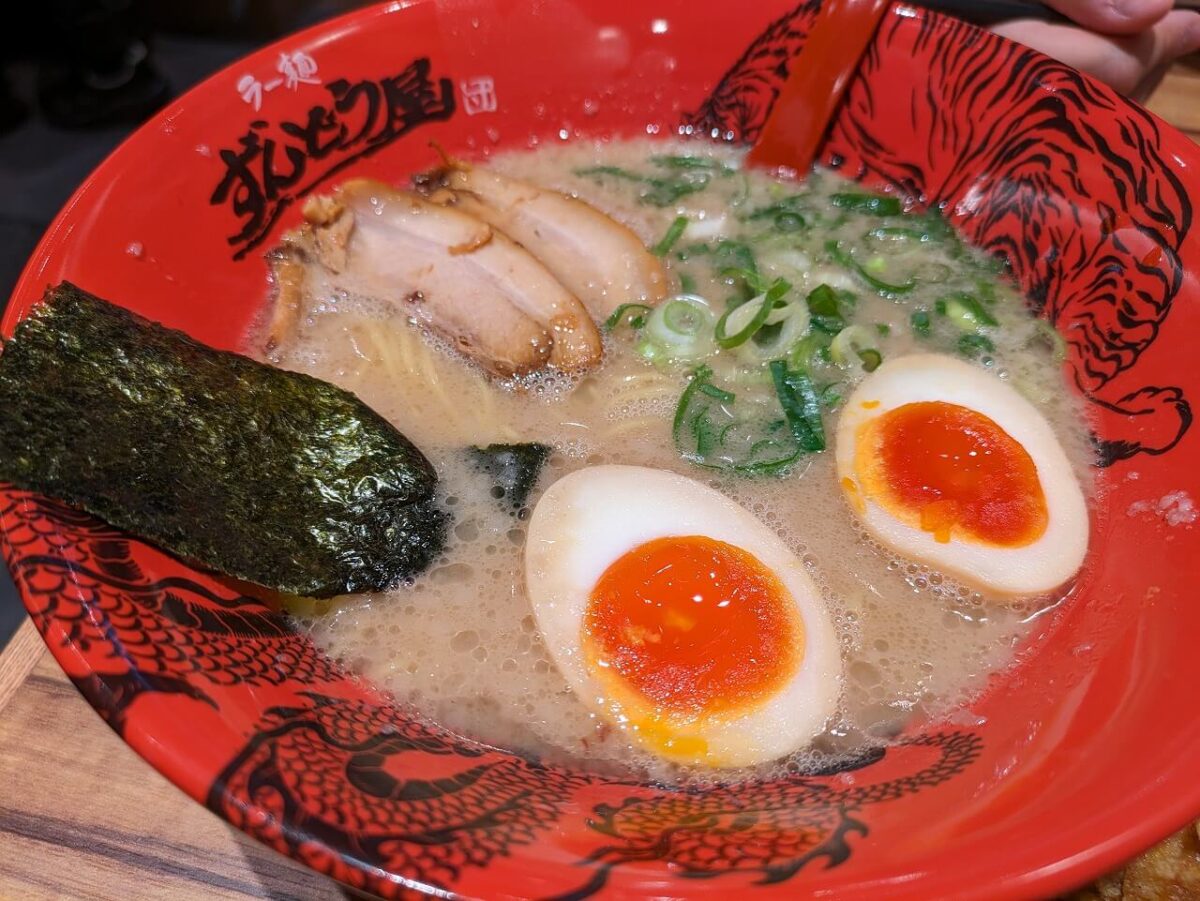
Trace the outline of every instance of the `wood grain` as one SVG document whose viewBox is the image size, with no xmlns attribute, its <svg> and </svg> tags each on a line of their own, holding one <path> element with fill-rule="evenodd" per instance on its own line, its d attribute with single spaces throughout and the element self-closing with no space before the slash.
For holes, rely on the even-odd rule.
<svg viewBox="0 0 1200 901">
<path fill-rule="evenodd" d="M 0 658 L 0 697 L 9 699 L 0 709 L 0 850 L 0 898 L 10 901 L 113 901 L 165 901 L 275 899 L 346 901 L 347 896 L 332 882 L 251 841 L 183 794 L 142 760 L 103 724 L 59 669 L 28 621 Z M 22 639 L 31 634 L 37 645 Z"/>
<path fill-rule="evenodd" d="M 345 901 L 349 897 L 333 883 L 243 837 L 166 781 L 104 725 L 58 668 L 29 621 L 25 623 L 0 656 L 0 898 L 4 901 L 112 901 L 242 901 L 256 898 L 277 901 Z M 1177 66 L 1147 106 L 1200 141 L 1200 66 Z M 1091 899 L 1120 897 L 1121 880 L 1155 855 L 1152 851 L 1104 883 L 1075 897 Z M 1160 856 L 1170 850 L 1170 839 L 1157 849 Z"/>
<path fill-rule="evenodd" d="M 26 618 L 11 639 L 0 656 L 0 712 L 1 714 L 17 690 L 23 683 L 45 650 L 45 646 L 32 621 Z"/>
</svg>

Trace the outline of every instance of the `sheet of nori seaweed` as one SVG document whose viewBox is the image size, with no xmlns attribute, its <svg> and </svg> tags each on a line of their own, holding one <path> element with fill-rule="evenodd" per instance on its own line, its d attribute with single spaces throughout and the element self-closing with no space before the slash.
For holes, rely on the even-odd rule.
<svg viewBox="0 0 1200 901">
<path fill-rule="evenodd" d="M 436 474 L 427 459 L 395 428 L 350 393 L 309 376 L 276 369 L 237 354 L 215 350 L 63 282 L 51 291 L 0 352 L 0 480 L 66 501 L 206 568 L 285 593 L 318 597 L 385 588 L 422 570 L 443 547 L 448 518 L 435 503 Z"/>
<path fill-rule="evenodd" d="M 469 448 L 468 453 L 477 470 L 493 479 L 492 493 L 502 505 L 515 515 L 523 508 L 551 452 L 551 448 L 541 443 L 523 443 L 519 444 L 496 444 Z"/>
</svg>

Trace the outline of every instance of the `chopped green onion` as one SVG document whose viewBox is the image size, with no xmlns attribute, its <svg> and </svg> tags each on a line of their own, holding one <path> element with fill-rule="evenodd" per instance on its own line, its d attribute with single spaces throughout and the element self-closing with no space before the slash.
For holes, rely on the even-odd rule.
<svg viewBox="0 0 1200 901">
<path fill-rule="evenodd" d="M 836 334 L 846 326 L 841 311 L 837 293 L 828 284 L 820 284 L 807 295 L 806 301 L 814 328 L 829 334 Z"/>
<path fill-rule="evenodd" d="M 762 296 L 761 300 L 753 299 L 743 306 L 727 311 L 716 324 L 715 337 L 719 346 L 726 349 L 734 348 L 748 341 L 765 323 L 777 303 L 791 288 L 790 283 L 782 279 L 776 279 Z M 730 334 L 728 330 L 732 326 L 738 326 L 738 330 Z M 746 311 L 754 309 L 752 316 Z M 736 317 L 731 324 L 731 317 Z M 741 322 L 748 319 L 743 326 Z"/>
<path fill-rule="evenodd" d="M 669 300 L 663 307 L 663 321 L 665 325 L 673 334 L 691 337 L 698 333 L 702 327 L 709 319 L 707 309 L 694 302 L 686 301 L 682 299 Z"/>
<path fill-rule="evenodd" d="M 936 243 L 942 246 L 951 258 L 957 260 L 963 256 L 964 247 L 955 230 L 946 222 L 939 209 L 933 208 L 923 213 L 906 216 L 907 222 L 912 224 L 880 226 L 869 231 L 867 237 L 876 242 L 883 240 L 896 241 L 914 241 L 922 243 Z"/>
<path fill-rule="evenodd" d="M 720 275 L 725 278 L 742 281 L 752 296 L 757 296 L 766 292 L 767 286 L 757 271 L 735 267 L 728 267 L 720 270 Z"/>
<path fill-rule="evenodd" d="M 910 316 L 910 324 L 914 334 L 921 337 L 928 337 L 931 331 L 932 321 L 929 311 L 924 309 L 917 309 Z"/>
<path fill-rule="evenodd" d="M 771 220 L 776 231 L 787 233 L 803 230 L 808 224 L 806 216 L 805 199 L 804 195 L 792 195 L 768 206 L 757 209 L 750 213 L 746 218 L 752 221 L 767 219 Z"/>
<path fill-rule="evenodd" d="M 811 370 L 816 359 L 820 357 L 822 351 L 827 351 L 830 341 L 830 337 L 827 333 L 817 332 L 812 332 L 794 345 L 787 355 L 787 361 L 789 368 L 807 372 Z"/>
<path fill-rule="evenodd" d="M 957 293 L 940 298 L 935 305 L 936 312 L 949 318 L 962 331 L 974 331 L 983 326 L 994 326 L 999 323 L 992 314 L 972 295 L 964 293 Z"/>
<path fill-rule="evenodd" d="M 859 277 L 866 283 L 877 291 L 886 295 L 897 295 L 909 293 L 916 288 L 916 282 L 911 279 L 902 284 L 893 284 L 880 279 L 869 272 L 848 253 L 843 249 L 838 241 L 832 240 L 826 243 L 826 249 L 835 262 Z"/>
<path fill-rule="evenodd" d="M 652 312 L 653 308 L 648 305 L 639 303 L 626 303 L 618 306 L 603 324 L 603 331 L 608 332 L 614 331 L 628 317 L 628 322 L 633 329 L 640 329 L 646 324 L 646 316 Z"/>
<path fill-rule="evenodd" d="M 871 348 L 868 349 L 858 350 L 857 354 L 861 361 L 863 370 L 867 372 L 873 372 L 882 362 L 882 356 L 878 350 Z"/>
<path fill-rule="evenodd" d="M 750 193 L 750 180 L 744 171 L 740 171 L 736 173 L 737 190 L 731 200 L 731 206 L 738 207 L 745 203 L 749 197 Z"/>
<path fill-rule="evenodd" d="M 993 343 L 988 337 L 978 334 L 965 334 L 959 337 L 957 344 L 959 352 L 968 357 L 976 357 L 982 352 L 992 352 L 995 348 Z"/>
<path fill-rule="evenodd" d="M 979 278 L 975 280 L 975 293 L 982 302 L 992 306 L 996 301 L 996 295 L 995 284 L 991 278 Z"/>
<path fill-rule="evenodd" d="M 923 223 L 925 232 L 929 240 L 942 241 L 948 240 L 958 243 L 958 235 L 950 224 L 946 221 L 941 208 L 935 207 L 927 210 L 917 218 Z"/>
<path fill-rule="evenodd" d="M 643 181 L 644 176 L 619 167 L 608 165 L 597 165 L 599 166 L 585 167 L 574 170 L 574 174 L 582 176 L 594 176 L 605 175 L 624 179 L 637 182 Z"/>
<path fill-rule="evenodd" d="M 805 195 L 796 194 L 784 197 L 767 206 L 758 208 L 748 214 L 745 218 L 752 220 L 771 218 L 782 212 L 797 213 L 802 213 L 806 210 L 807 199 Z"/>
<path fill-rule="evenodd" d="M 641 201 L 659 207 L 671 206 L 684 196 L 700 191 L 707 187 L 709 178 L 706 174 L 692 180 L 648 178 L 643 180 L 650 186 L 649 190 L 643 192 L 640 197 Z"/>
<path fill-rule="evenodd" d="M 864 371 L 872 371 L 882 360 L 881 354 L 873 348 L 874 338 L 867 329 L 859 325 L 852 325 L 845 328 L 834 337 L 829 348 L 832 361 L 840 365 L 847 365 L 856 357 L 861 361 Z"/>
<path fill-rule="evenodd" d="M 681 294 L 696 294 L 696 282 L 694 277 L 687 273 L 680 273 L 679 277 L 681 290 Z"/>
<path fill-rule="evenodd" d="M 735 349 L 740 361 L 752 365 L 758 365 L 785 354 L 802 339 L 810 324 L 810 315 L 807 305 L 795 302 L 775 306 L 765 325 L 748 341 Z"/>
<path fill-rule="evenodd" d="M 891 326 L 887 323 L 876 323 L 875 326 L 879 335 L 885 337 L 890 335 L 891 331 Z"/>
<path fill-rule="evenodd" d="M 699 385 L 698 390 L 706 395 L 725 403 L 733 403 L 736 399 L 736 394 L 719 388 L 706 382 Z"/>
<path fill-rule="evenodd" d="M 922 230 L 905 226 L 882 226 L 871 229 L 866 236 L 877 240 L 884 239 L 891 241 L 906 241 L 910 240 L 920 242 L 929 240 L 928 233 Z"/>
<path fill-rule="evenodd" d="M 720 239 L 714 250 L 714 263 L 718 269 L 735 266 L 749 272 L 753 272 L 757 277 L 758 269 L 756 257 L 750 246 L 745 242 L 728 239 Z"/>
<path fill-rule="evenodd" d="M 828 284 L 821 284 L 811 291 L 807 297 L 806 302 L 813 315 L 836 317 L 840 316 L 840 310 L 836 294 Z"/>
<path fill-rule="evenodd" d="M 702 243 L 689 245 L 676 251 L 675 256 L 683 262 L 694 256 L 709 255 L 713 256 L 713 267 L 718 273 L 731 269 L 737 269 L 741 273 L 752 273 L 756 284 L 759 277 L 757 261 L 753 251 L 746 242 L 730 239 L 720 239 L 714 244 Z M 763 292 L 754 290 L 751 296 Z"/>
<path fill-rule="evenodd" d="M 696 465 L 715 470 L 730 471 L 749 476 L 776 475 L 785 472 L 804 452 L 788 434 L 774 438 L 774 423 L 757 424 L 739 419 L 731 408 L 736 396 L 710 383 L 712 369 L 702 365 L 696 370 L 681 396 L 673 419 L 672 432 L 677 450 L 683 458 Z"/>
<path fill-rule="evenodd" d="M 903 210 L 903 206 L 899 198 L 852 192 L 840 192 L 832 195 L 830 199 L 833 204 L 842 209 L 879 216 L 899 215 Z"/>
<path fill-rule="evenodd" d="M 805 373 L 789 370 L 785 361 L 777 360 L 770 362 L 770 369 L 780 403 L 793 436 L 802 449 L 811 452 L 824 451 L 826 444 L 820 410 L 820 403 L 809 377 Z"/>
<path fill-rule="evenodd" d="M 773 306 L 767 299 L 767 295 L 763 294 L 745 304 L 730 309 L 718 320 L 714 336 L 719 346 L 726 349 L 732 349 L 748 341 L 758 330 L 764 326 Z M 732 334 L 728 333 L 730 329 L 736 329 Z"/>
<path fill-rule="evenodd" d="M 652 249 L 652 253 L 657 256 L 665 256 L 682 236 L 688 225 L 689 221 L 687 216 L 677 216 L 662 238 Z"/>
<path fill-rule="evenodd" d="M 713 314 L 704 298 L 692 295 L 676 295 L 656 307 L 647 320 L 643 334 L 646 340 L 659 345 L 665 357 L 677 361 L 702 359 L 713 351 L 711 333 Z"/>
<path fill-rule="evenodd" d="M 699 170 L 717 173 L 723 175 L 732 175 L 737 170 L 718 160 L 701 157 L 681 155 L 655 155 L 650 157 L 651 162 L 661 167 L 670 169 Z"/>
<path fill-rule="evenodd" d="M 664 207 L 672 205 L 682 197 L 702 190 L 707 187 L 711 177 L 708 172 L 700 171 L 684 172 L 673 178 L 664 178 L 642 175 L 620 167 L 603 165 L 576 169 L 575 174 L 583 176 L 608 176 L 646 185 L 640 196 L 641 201 L 655 206 Z"/>
<path fill-rule="evenodd" d="M 691 419 L 691 429 L 696 445 L 696 462 L 703 461 L 715 450 L 719 443 L 721 437 L 715 433 L 711 422 L 702 413 Z"/>
<path fill-rule="evenodd" d="M 648 362 L 657 366 L 668 362 L 665 351 L 661 345 L 657 343 L 646 339 L 641 339 L 635 346 L 635 352 Z"/>
<path fill-rule="evenodd" d="M 822 388 L 819 394 L 819 401 L 822 406 L 829 408 L 837 406 L 842 400 L 842 396 L 840 392 L 838 383 L 832 383 Z"/>
<path fill-rule="evenodd" d="M 780 453 L 784 455 L 769 460 L 738 464 L 733 467 L 734 471 L 741 474 L 754 476 L 769 475 L 783 475 L 796 462 L 803 453 L 803 449 L 796 447 L 793 443 L 792 447 L 782 446 Z M 780 443 L 772 440 L 757 443 L 751 449 L 751 455 L 759 455 L 763 448 L 780 447 Z"/>
<path fill-rule="evenodd" d="M 682 393 L 675 415 L 673 423 L 673 431 L 678 439 L 678 433 L 684 423 L 688 405 L 693 396 L 697 393 L 702 385 L 707 383 L 712 374 L 712 368 L 706 365 L 701 365 L 694 371 L 690 380 Z"/>
</svg>

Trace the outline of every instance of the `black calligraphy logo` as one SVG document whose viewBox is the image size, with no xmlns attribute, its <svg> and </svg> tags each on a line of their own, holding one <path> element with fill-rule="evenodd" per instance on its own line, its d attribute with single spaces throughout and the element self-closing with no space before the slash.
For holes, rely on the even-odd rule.
<svg viewBox="0 0 1200 901">
<path fill-rule="evenodd" d="M 266 120 L 255 120 L 238 140 L 238 147 L 219 151 L 225 172 L 209 199 L 212 205 L 228 204 L 242 225 L 227 241 L 235 248 L 234 259 L 241 259 L 264 240 L 281 214 L 295 201 L 350 164 L 381 149 L 425 122 L 447 120 L 456 110 L 451 78 L 430 79 L 430 60 L 421 57 L 395 76 L 352 82 L 342 79 L 324 84 L 332 99 L 325 105 L 313 105 L 302 122 L 281 121 L 275 134 Z"/>
</svg>

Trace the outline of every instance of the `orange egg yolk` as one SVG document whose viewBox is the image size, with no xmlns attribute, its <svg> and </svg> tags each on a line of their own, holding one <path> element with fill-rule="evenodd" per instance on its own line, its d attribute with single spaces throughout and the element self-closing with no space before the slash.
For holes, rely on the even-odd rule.
<svg viewBox="0 0 1200 901">
<path fill-rule="evenodd" d="M 598 580 L 591 594 L 582 630 L 583 646 L 595 674 L 616 674 L 622 684 L 658 711 L 691 715 L 727 710 L 754 704 L 775 692 L 798 668 L 803 652 L 803 627 L 790 594 L 775 575 L 751 554 L 732 545 L 702 536 L 657 538 L 628 552 L 613 563 Z"/>
<path fill-rule="evenodd" d="M 1047 504 L 1034 462 L 1024 447 L 989 417 L 963 406 L 936 401 L 912 403 L 891 409 L 861 426 L 856 447 L 855 466 L 864 493 L 897 517 L 933 534 L 935 540 L 945 543 L 953 537 L 999 547 L 1024 547 L 1041 537 L 1048 523 Z"/>
</svg>

